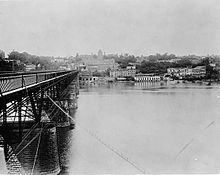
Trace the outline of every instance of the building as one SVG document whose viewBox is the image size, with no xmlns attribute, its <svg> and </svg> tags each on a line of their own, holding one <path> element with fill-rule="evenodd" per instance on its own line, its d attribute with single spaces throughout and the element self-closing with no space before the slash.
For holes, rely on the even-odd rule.
<svg viewBox="0 0 220 175">
<path fill-rule="evenodd" d="M 114 59 L 104 59 L 104 56 L 102 51 L 100 49 L 98 52 L 98 55 L 93 54 L 89 55 L 78 55 L 77 53 L 76 59 L 73 61 L 72 61 L 76 66 L 79 65 L 85 65 L 87 70 L 91 72 L 103 72 L 108 70 L 109 69 L 116 69 L 118 66 Z"/>
<path fill-rule="evenodd" d="M 215 70 L 217 70 L 219 73 L 220 71 L 220 60 L 216 60 L 218 61 L 215 61 L 215 68 L 214 66 Z"/>
<path fill-rule="evenodd" d="M 168 68 L 167 70 L 167 74 L 171 75 L 172 76 L 181 77 L 190 76 L 194 76 L 198 77 L 199 75 L 199 77 L 207 75 L 206 74 L 206 66 L 198 66 L 194 68 Z"/>
<path fill-rule="evenodd" d="M 56 63 L 62 63 L 60 64 L 67 63 L 69 61 L 68 58 L 56 57 L 57 58 L 52 58 L 51 62 Z"/>
<path fill-rule="evenodd" d="M 206 66 L 198 66 L 192 69 L 192 75 L 198 77 L 202 77 L 200 76 L 204 77 L 206 74 Z"/>
<path fill-rule="evenodd" d="M 117 64 L 116 64 L 114 59 L 105 59 L 107 60 L 101 59 L 93 59 L 89 60 L 85 63 L 88 70 L 92 72 L 99 71 L 97 72 L 102 72 L 107 70 L 110 69 L 114 69 L 118 67 Z"/>
<path fill-rule="evenodd" d="M 136 73 L 136 67 L 134 66 L 128 66 L 124 69 L 119 69 L 121 68 L 117 69 L 111 69 L 110 72 L 110 77 L 114 78 L 129 77 L 135 77 Z"/>
<path fill-rule="evenodd" d="M 25 65 L 25 70 L 27 71 L 31 71 L 36 70 L 36 65 L 32 64 L 29 64 Z"/>
<path fill-rule="evenodd" d="M 158 62 L 163 62 L 176 63 L 181 60 L 180 58 L 177 58 L 173 59 L 162 59 L 156 61 Z"/>
<path fill-rule="evenodd" d="M 61 65 L 59 66 L 59 70 L 64 70 L 68 71 L 71 70 L 70 66 L 66 64 Z"/>
<path fill-rule="evenodd" d="M 103 59 L 103 53 L 100 49 L 98 52 L 98 59 Z"/>
<path fill-rule="evenodd" d="M 94 77 L 91 72 L 86 71 L 82 71 L 81 73 L 80 71 L 79 78 L 79 83 L 82 84 L 87 84 L 98 80 L 98 77 Z"/>
<path fill-rule="evenodd" d="M 185 76 L 189 74 L 189 68 L 168 68 L 167 71 L 168 74 L 179 77 L 180 76 Z"/>
<path fill-rule="evenodd" d="M 143 82 L 147 81 L 152 82 L 156 82 L 161 80 L 161 77 L 159 76 L 157 76 L 153 74 L 137 74 L 137 76 L 136 74 L 134 78 L 135 80 L 135 81 L 139 82 Z"/>
<path fill-rule="evenodd" d="M 181 77 L 189 75 L 192 75 L 192 68 L 168 68 L 167 71 L 167 73 L 174 76 Z"/>
</svg>

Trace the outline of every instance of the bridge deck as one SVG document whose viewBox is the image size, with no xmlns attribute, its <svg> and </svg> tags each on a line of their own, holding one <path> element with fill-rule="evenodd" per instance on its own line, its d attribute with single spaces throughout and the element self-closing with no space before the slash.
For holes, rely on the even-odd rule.
<svg viewBox="0 0 220 175">
<path fill-rule="evenodd" d="M 9 101 L 11 100 L 17 95 L 23 96 L 24 93 L 21 92 L 24 92 L 33 90 L 37 88 L 43 88 L 50 85 L 52 83 L 57 83 L 63 79 L 67 78 L 74 75 L 75 74 L 77 74 L 77 71 L 43 71 L 45 72 L 40 71 L 42 72 L 38 72 L 18 73 L 0 74 L 0 102 L 3 100 Z"/>
</svg>

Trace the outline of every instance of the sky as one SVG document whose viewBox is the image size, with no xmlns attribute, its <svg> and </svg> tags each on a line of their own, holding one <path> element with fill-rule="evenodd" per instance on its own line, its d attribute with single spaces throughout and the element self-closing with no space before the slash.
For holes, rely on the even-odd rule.
<svg viewBox="0 0 220 175">
<path fill-rule="evenodd" d="M 159 53 L 172 53 L 178 55 L 196 54 L 197 55 L 220 54 L 220 0 L 0 0 L 0 49 L 8 53 L 14 50 L 21 52 L 25 51 L 29 53 L 37 55 L 60 56 L 65 56 L 76 55 L 76 53 L 83 54 L 97 53 L 99 49 L 107 53 L 127 53 L 137 55 L 147 55 Z"/>
</svg>

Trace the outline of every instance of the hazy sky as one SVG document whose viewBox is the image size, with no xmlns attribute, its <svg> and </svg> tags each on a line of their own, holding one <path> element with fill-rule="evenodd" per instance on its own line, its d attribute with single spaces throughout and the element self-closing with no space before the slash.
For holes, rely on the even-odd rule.
<svg viewBox="0 0 220 175">
<path fill-rule="evenodd" d="M 39 55 L 69 56 L 77 53 L 96 53 L 100 48 L 107 53 L 128 53 L 138 55 L 147 55 L 157 53 L 173 53 L 178 55 L 191 54 L 205 55 L 208 54 L 220 54 L 220 0 L 0 0 L 0 48 L 7 53 L 13 50 L 24 51 L 34 54 Z"/>
</svg>

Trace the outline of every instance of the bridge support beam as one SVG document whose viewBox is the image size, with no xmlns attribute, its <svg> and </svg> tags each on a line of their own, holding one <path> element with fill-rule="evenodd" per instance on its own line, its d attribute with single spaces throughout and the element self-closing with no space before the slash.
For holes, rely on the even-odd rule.
<svg viewBox="0 0 220 175">
<path fill-rule="evenodd" d="M 33 93 L 29 92 L 29 96 L 32 108 L 33 113 L 35 118 L 36 123 L 37 122 L 36 120 L 37 116 L 37 113 L 35 104 L 33 96 Z"/>
<path fill-rule="evenodd" d="M 36 100 L 38 101 L 38 114 L 36 120 L 36 122 L 40 122 L 41 121 L 42 107 L 43 109 L 44 99 L 44 93 L 41 89 L 40 96 L 40 100 Z"/>
<path fill-rule="evenodd" d="M 7 125 L 7 106 L 5 102 L 3 104 L 3 126 L 6 127 Z"/>
<path fill-rule="evenodd" d="M 47 72 L 29 73 L 16 73 L 10 74 L 0 75 L 0 81 L 2 84 L 0 94 L 0 118 L 2 119 L 0 125 L 0 131 L 9 142 L 14 142 L 15 139 L 20 140 L 22 139 L 23 132 L 27 129 L 31 128 L 34 124 L 43 121 L 41 120 L 44 110 L 46 114 L 45 117 L 45 122 L 48 117 L 53 123 L 56 117 L 57 121 L 64 120 L 57 110 L 54 107 L 48 97 L 61 104 L 61 101 L 65 101 L 64 105 L 67 109 L 73 106 L 72 103 L 67 103 L 68 101 L 67 89 L 69 84 L 74 80 L 77 81 L 78 77 L 78 71 L 60 72 Z"/>
<path fill-rule="evenodd" d="M 18 121 L 19 135 L 19 139 L 21 142 L 22 138 L 22 100 L 21 96 L 18 100 Z"/>
<path fill-rule="evenodd" d="M 59 82 L 56 86 L 56 98 L 59 99 L 60 97 L 60 90 L 61 90 L 60 86 L 61 86 Z"/>
</svg>

